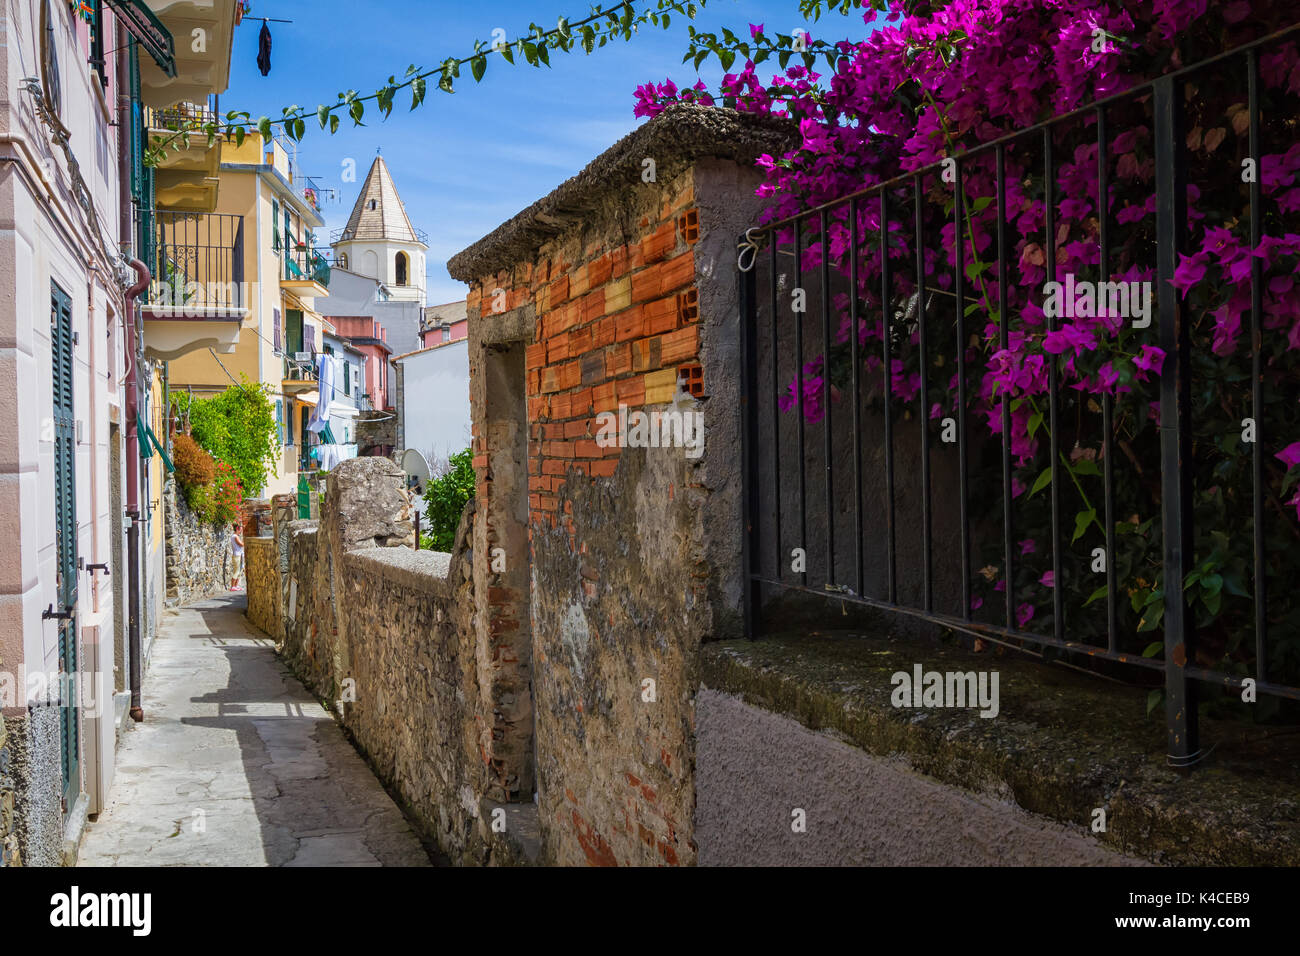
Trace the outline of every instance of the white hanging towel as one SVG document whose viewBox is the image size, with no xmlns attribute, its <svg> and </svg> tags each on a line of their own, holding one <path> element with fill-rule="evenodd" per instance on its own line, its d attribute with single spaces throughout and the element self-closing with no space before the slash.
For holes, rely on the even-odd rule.
<svg viewBox="0 0 1300 956">
<path fill-rule="evenodd" d="M 333 389 L 335 362 L 332 356 L 322 353 L 317 356 L 318 385 L 318 399 L 307 427 L 309 431 L 319 433 L 329 424 L 329 408 L 333 395 Z"/>
</svg>

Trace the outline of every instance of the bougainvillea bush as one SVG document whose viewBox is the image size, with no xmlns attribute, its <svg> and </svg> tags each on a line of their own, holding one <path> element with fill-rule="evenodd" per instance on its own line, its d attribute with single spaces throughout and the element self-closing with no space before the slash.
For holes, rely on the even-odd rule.
<svg viewBox="0 0 1300 956">
<path fill-rule="evenodd" d="M 902 180 L 829 211 L 824 234 L 817 216 L 801 219 L 798 255 L 808 285 L 829 264 L 837 335 L 827 355 L 817 344 L 780 398 L 781 409 L 815 423 L 852 403 L 851 337 L 859 341 L 864 400 L 879 407 L 887 382 L 895 416 L 927 416 L 936 444 L 943 420 L 960 415 L 955 356 L 966 359 L 967 423 L 974 438 L 968 467 L 985 499 L 971 504 L 998 532 L 978 537 L 971 584 L 974 619 L 1002 624 L 1006 589 L 1011 588 L 1014 628 L 1051 633 L 1054 588 L 1063 590 L 1067 638 L 1105 644 L 1105 585 L 1092 556 L 1107 539 L 1102 498 L 1106 447 L 1111 448 L 1120 649 L 1155 657 L 1163 652 L 1159 383 L 1173 362 L 1158 345 L 1155 127 L 1149 81 L 1285 29 L 1298 18 L 1293 3 L 1195 0 L 957 0 L 866 9 L 858 40 L 769 35 L 763 24 L 751 24 L 748 37 L 694 37 L 697 65 L 711 48 L 729 70 L 719 91 L 654 82 L 636 90 L 636 115 L 653 115 L 678 100 L 788 116 L 799 124 L 799 144 L 786 155 L 761 157 L 768 224 L 872 186 Z M 1259 151 L 1251 154 L 1246 56 L 1223 57 L 1183 77 L 1180 148 L 1186 167 L 1186 237 L 1173 283 L 1190 323 L 1190 425 L 1195 544 L 1185 589 L 1198 634 L 1197 663 L 1254 676 L 1253 453 L 1263 456 L 1265 569 L 1270 680 L 1300 685 L 1300 601 L 1293 586 L 1300 568 L 1300 294 L 1295 277 L 1300 252 L 1300 31 L 1258 46 Z M 1046 284 L 1051 277 L 1089 283 L 1119 280 L 1150 292 L 1147 314 L 1110 314 L 1082 302 L 1062 315 Z M 1056 376 L 1061 572 L 1053 574 L 1049 395 Z M 1015 544 L 1009 576 L 1001 541 L 1003 442 L 1010 443 Z M 1003 146 L 1006 220 L 1000 223 L 994 150 L 979 145 L 1065 115 Z M 1252 419 L 1251 322 L 1259 324 L 1262 406 Z M 794 253 L 795 228 L 784 222 L 771 230 L 780 250 Z M 1251 179 L 1260 189 L 1259 242 L 1251 242 Z M 1006 296 L 999 295 L 999 225 L 1006 240 Z M 926 315 L 925 394 L 922 385 L 918 304 Z M 781 69 L 764 82 L 761 64 L 774 58 Z M 1278 701 L 1261 698 L 1255 716 L 1271 714 Z M 1263 309 L 1250 311 L 1253 271 Z M 856 232 L 858 260 L 850 264 L 850 228 Z M 1105 121 L 1105 159 L 1099 149 L 1099 116 Z M 1098 181 L 1103 168 L 1107 182 L 1104 209 Z M 1129 91 L 1098 110 L 1086 106 Z M 1109 261 L 1100 261 L 1103 224 Z"/>
</svg>

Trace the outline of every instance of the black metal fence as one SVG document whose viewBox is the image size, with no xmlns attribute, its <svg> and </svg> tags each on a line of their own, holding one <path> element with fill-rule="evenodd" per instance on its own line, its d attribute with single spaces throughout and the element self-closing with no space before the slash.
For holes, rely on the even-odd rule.
<svg viewBox="0 0 1300 956">
<path fill-rule="evenodd" d="M 1136 86 L 1120 94 L 746 233 L 739 276 L 745 368 L 747 622 L 751 636 L 763 630 L 775 604 L 795 594 L 823 599 L 837 618 L 841 601 L 865 605 L 1001 643 L 1148 673 L 1153 694 L 1163 693 L 1171 764 L 1189 766 L 1202 756 L 1197 716 L 1204 686 L 1217 686 L 1226 705 L 1269 697 L 1272 714 L 1300 698 L 1300 599 L 1293 584 L 1300 548 L 1285 469 L 1273 460 L 1300 432 L 1294 413 L 1300 380 L 1268 283 L 1291 268 L 1290 259 L 1249 262 L 1249 324 L 1239 348 L 1230 348 L 1205 301 L 1227 288 L 1181 294 L 1175 281 L 1193 221 L 1217 224 L 1257 250 L 1264 238 L 1284 232 L 1285 209 L 1261 190 L 1260 157 L 1285 152 L 1296 140 L 1295 96 L 1261 80 L 1261 56 L 1298 36 L 1298 26 Z M 1061 332 L 1061 315 L 1033 311 L 1047 284 L 1074 278 L 1058 275 L 1062 201 L 1096 187 L 1096 209 L 1081 240 L 1100 289 L 1127 276 L 1153 275 L 1153 310 L 1107 329 L 1134 354 L 1085 373 L 1086 356 L 1040 349 L 1032 367 L 1047 375 L 1046 404 L 1000 382 L 1022 337 Z M 1009 224 L 1041 202 L 1040 241 L 1012 244 Z M 1083 185 L 1062 179 L 1064 164 L 1096 149 L 1095 170 Z M 966 184 L 992 182 L 992 195 L 969 196 Z M 1115 377 L 1105 389 L 1064 387 Z"/>
<path fill-rule="evenodd" d="M 156 307 L 167 306 L 179 312 L 190 312 L 197 315 L 248 308 L 244 266 L 244 217 L 240 215 L 154 211 L 154 240 L 151 264 L 154 279 L 149 292 L 149 303 Z"/>
</svg>

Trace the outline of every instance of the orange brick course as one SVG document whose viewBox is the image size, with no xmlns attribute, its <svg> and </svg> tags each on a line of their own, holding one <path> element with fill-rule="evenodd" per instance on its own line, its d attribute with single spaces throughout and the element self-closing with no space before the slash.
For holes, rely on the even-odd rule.
<svg viewBox="0 0 1300 956">
<path fill-rule="evenodd" d="M 704 394 L 699 359 L 699 308 L 693 247 L 699 237 L 698 216 L 690 183 L 661 199 L 655 219 L 643 217 L 637 235 L 621 245 L 588 244 L 575 263 L 564 257 L 545 258 L 481 280 L 467 296 L 471 312 L 492 313 L 502 288 L 507 309 L 531 302 L 536 306 L 536 339 L 526 350 L 530 522 L 534 528 L 556 527 L 569 509 L 562 492 L 567 481 L 607 479 L 616 473 L 621 449 L 597 444 L 598 414 L 668 399 L 680 379 L 694 395 Z M 480 482 L 486 478 L 486 454 L 473 458 Z"/>
</svg>

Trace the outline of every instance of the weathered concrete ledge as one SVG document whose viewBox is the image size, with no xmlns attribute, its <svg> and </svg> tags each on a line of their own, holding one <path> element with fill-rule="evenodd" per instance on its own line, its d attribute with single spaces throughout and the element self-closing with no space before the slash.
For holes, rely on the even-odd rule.
<svg viewBox="0 0 1300 956">
<path fill-rule="evenodd" d="M 640 184 L 646 158 L 654 159 L 656 180 L 666 182 L 697 158 L 706 157 L 728 158 L 748 167 L 763 154 L 780 155 L 797 142 L 797 125 L 785 118 L 689 104 L 675 104 L 622 138 L 573 177 L 480 240 L 448 259 L 448 269 L 452 277 L 469 282 L 528 258 L 545 241 L 556 236 L 599 205 L 600 200 L 613 191 L 626 190 Z"/>
<path fill-rule="evenodd" d="M 1117 850 L 1159 863 L 1181 865 L 1300 865 L 1300 774 L 1295 757 L 1300 741 L 1264 728 L 1202 720 L 1204 738 L 1215 750 L 1191 772 L 1174 771 L 1165 764 L 1163 723 L 1145 715 L 1145 692 L 1011 654 L 983 654 L 893 638 L 883 630 L 873 635 L 837 633 L 791 635 L 708 644 L 703 648 L 702 683 L 710 689 L 734 694 L 753 706 L 791 717 L 810 729 L 826 731 L 879 757 L 901 758 L 911 769 L 951 785 L 1012 800 L 1024 810 L 1087 828 L 1097 807 L 1106 809 L 1107 830 L 1094 836 Z M 977 709 L 914 709 L 893 707 L 891 675 L 920 663 L 926 671 L 999 671 L 1000 711 L 996 718 L 980 718 Z"/>
<path fill-rule="evenodd" d="M 344 565 L 345 569 L 378 574 L 397 584 L 419 590 L 426 590 L 438 596 L 450 596 L 451 590 L 448 582 L 452 556 L 447 553 L 431 551 L 416 551 L 405 548 L 370 548 L 344 554 Z"/>
</svg>

